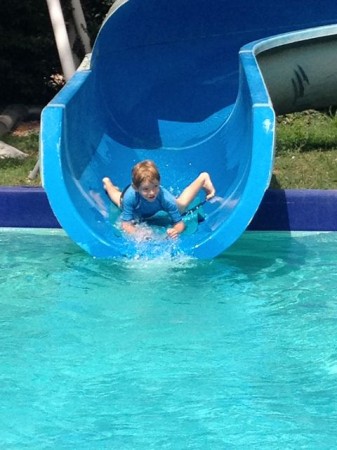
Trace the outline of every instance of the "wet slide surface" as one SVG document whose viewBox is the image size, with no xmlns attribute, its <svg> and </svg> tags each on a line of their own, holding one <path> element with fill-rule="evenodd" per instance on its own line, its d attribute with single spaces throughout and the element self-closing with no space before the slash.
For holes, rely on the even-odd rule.
<svg viewBox="0 0 337 450">
<path fill-rule="evenodd" d="M 286 5 L 267 5 L 261 1 L 200 1 L 129 0 L 115 2 L 98 35 L 89 66 L 78 71 L 62 90 L 43 111 L 41 142 L 43 181 L 52 208 L 62 226 L 72 239 L 92 255 L 99 257 L 133 256 L 139 252 L 139 245 L 121 234 L 115 222 L 119 214 L 111 205 L 102 187 L 102 177 L 108 176 L 123 189 L 129 182 L 132 165 L 143 159 L 153 159 L 160 169 L 163 186 L 177 194 L 203 170 L 210 173 L 217 190 L 217 201 L 202 206 L 202 221 L 198 222 L 196 214 L 189 216 L 189 228 L 170 249 L 200 258 L 212 258 L 234 243 L 251 221 L 269 184 L 273 162 L 275 130 L 275 113 L 320 106 L 331 101 L 337 83 L 332 74 L 337 72 L 331 55 L 335 48 L 337 6 L 334 1 L 293 1 Z M 151 248 L 167 248 L 167 242 L 159 239 L 154 244 L 148 243 L 145 251 L 151 253 Z M 325 70 L 317 70 L 317 61 L 324 54 L 326 59 Z"/>
</svg>

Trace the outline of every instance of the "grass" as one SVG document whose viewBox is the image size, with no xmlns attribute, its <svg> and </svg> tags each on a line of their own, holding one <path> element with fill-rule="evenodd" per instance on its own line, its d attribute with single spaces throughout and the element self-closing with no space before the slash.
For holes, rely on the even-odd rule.
<svg viewBox="0 0 337 450">
<path fill-rule="evenodd" d="M 271 185 L 272 188 L 293 189 L 337 189 L 337 116 L 332 112 L 320 112 L 311 110 L 300 113 L 296 113 L 278 117 L 277 122 L 277 128 L 276 149 L 273 174 Z"/>
<path fill-rule="evenodd" d="M 9 186 L 15 186 L 19 185 L 26 186 L 28 185 L 33 186 L 41 186 L 40 174 L 33 180 L 28 179 L 29 174 L 34 168 L 38 159 L 39 138 L 39 134 L 36 130 L 22 135 L 18 135 L 11 133 L 1 137 L 1 140 L 12 146 L 17 148 L 28 155 L 25 159 L 0 158 L 0 171 L 1 175 L 0 180 L 0 185 Z"/>
<path fill-rule="evenodd" d="M 278 117 L 276 129 L 276 150 L 273 174 L 270 187 L 278 189 L 337 189 L 337 117 L 333 111 L 321 112 L 311 110 L 305 112 L 286 115 Z M 40 176 L 33 180 L 28 180 L 28 175 L 35 165 L 38 158 L 38 142 L 39 138 L 38 131 L 32 131 L 19 135 L 14 132 L 2 137 L 3 141 L 27 153 L 28 157 L 24 160 L 0 159 L 0 168 L 1 174 L 0 185 L 41 185 Z"/>
</svg>

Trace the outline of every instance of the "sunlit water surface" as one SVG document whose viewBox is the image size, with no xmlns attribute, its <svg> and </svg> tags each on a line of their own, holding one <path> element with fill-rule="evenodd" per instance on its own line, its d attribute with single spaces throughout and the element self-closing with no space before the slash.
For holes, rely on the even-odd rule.
<svg viewBox="0 0 337 450">
<path fill-rule="evenodd" d="M 296 234 L 278 233 L 247 233 L 227 252 L 212 261 L 200 261 L 181 257 L 172 259 L 166 256 L 152 260 L 137 259 L 120 261 L 94 259 L 75 246 L 61 231 L 2 230 L 0 234 L 0 436 L 1 448 L 10 449 L 213 449 L 331 449 L 337 446 L 337 233 Z"/>
</svg>

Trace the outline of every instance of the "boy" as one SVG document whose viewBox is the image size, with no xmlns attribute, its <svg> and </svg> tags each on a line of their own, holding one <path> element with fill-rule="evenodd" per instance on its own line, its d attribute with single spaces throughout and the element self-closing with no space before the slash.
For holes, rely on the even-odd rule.
<svg viewBox="0 0 337 450">
<path fill-rule="evenodd" d="M 121 226 L 124 231 L 131 234 L 135 233 L 137 229 L 134 222 L 138 219 L 145 219 L 150 217 L 162 210 L 168 213 L 171 219 L 173 226 L 167 229 L 167 235 L 174 239 L 185 230 L 185 225 L 182 219 L 182 214 L 202 189 L 206 192 L 206 200 L 211 199 L 215 194 L 215 190 L 208 173 L 203 172 L 176 198 L 168 191 L 164 188 L 160 186 L 160 174 L 154 162 L 149 160 L 139 162 L 132 168 L 132 184 L 122 193 L 111 181 L 107 176 L 103 178 L 103 186 L 113 203 L 122 210 L 121 219 Z"/>
</svg>

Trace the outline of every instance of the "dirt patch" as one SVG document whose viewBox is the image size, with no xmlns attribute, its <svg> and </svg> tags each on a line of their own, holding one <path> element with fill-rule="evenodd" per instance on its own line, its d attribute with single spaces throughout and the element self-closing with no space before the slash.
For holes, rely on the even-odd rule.
<svg viewBox="0 0 337 450">
<path fill-rule="evenodd" d="M 15 136 L 23 137 L 28 135 L 32 133 L 39 133 L 40 129 L 40 121 L 29 121 L 25 122 L 20 122 L 11 133 Z"/>
</svg>

